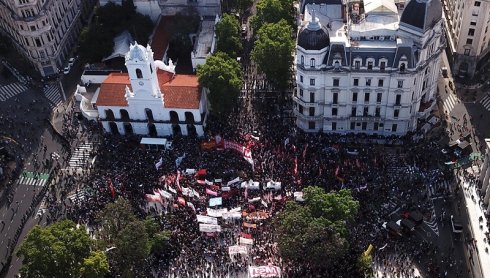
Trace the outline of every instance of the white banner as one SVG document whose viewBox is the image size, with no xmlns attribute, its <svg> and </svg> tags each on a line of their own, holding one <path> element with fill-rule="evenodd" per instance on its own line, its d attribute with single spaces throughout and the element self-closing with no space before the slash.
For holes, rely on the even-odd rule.
<svg viewBox="0 0 490 278">
<path fill-rule="evenodd" d="M 210 198 L 209 201 L 209 206 L 212 207 L 222 205 L 222 197 L 216 197 L 214 198 Z"/>
<path fill-rule="evenodd" d="M 207 224 L 211 224 L 216 225 L 218 224 L 217 218 L 208 216 L 200 215 L 196 215 L 197 217 L 197 221 L 201 223 Z"/>
<path fill-rule="evenodd" d="M 255 278 L 256 277 L 280 277 L 281 275 L 281 271 L 279 267 L 275 266 L 249 266 L 249 277 Z"/>
<path fill-rule="evenodd" d="M 229 246 L 229 252 L 230 256 L 232 255 L 239 254 L 244 255 L 248 255 L 248 248 L 245 246 L 236 245 L 232 246 Z"/>
<path fill-rule="evenodd" d="M 240 182 L 240 178 L 238 177 L 228 182 L 227 185 L 228 186 L 232 185 L 236 183 Z"/>
<path fill-rule="evenodd" d="M 248 202 L 251 203 L 256 202 L 261 200 L 261 198 L 259 197 L 255 197 L 257 198 L 249 199 L 248 198 Z"/>
<path fill-rule="evenodd" d="M 206 232 L 210 233 L 215 232 L 221 232 L 221 227 L 220 225 L 206 224 L 199 224 L 199 230 L 202 232 Z"/>
<path fill-rule="evenodd" d="M 227 213 L 228 212 L 228 208 L 216 209 L 207 208 L 207 212 L 208 216 L 215 217 L 222 217 L 223 213 Z"/>
<path fill-rule="evenodd" d="M 241 219 L 242 215 L 241 212 L 230 212 L 232 211 L 225 213 L 222 214 L 223 219 L 227 220 L 228 219 Z"/>
<path fill-rule="evenodd" d="M 253 239 L 249 239 L 242 237 L 240 237 L 240 245 L 253 245 Z"/>
</svg>

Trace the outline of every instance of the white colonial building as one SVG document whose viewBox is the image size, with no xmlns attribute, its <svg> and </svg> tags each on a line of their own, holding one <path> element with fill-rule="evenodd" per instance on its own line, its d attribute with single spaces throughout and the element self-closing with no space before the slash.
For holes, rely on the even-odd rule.
<svg viewBox="0 0 490 278">
<path fill-rule="evenodd" d="M 183 75 L 175 74 L 175 67 L 170 60 L 167 66 L 161 61 L 153 59 L 153 52 L 149 46 L 145 47 L 137 44 L 130 45 L 130 49 L 125 58 L 128 73 L 111 73 L 104 77 L 100 85 L 96 87 L 91 97 L 86 87 L 79 86 L 77 94 L 80 101 L 80 108 L 84 116 L 90 119 L 99 119 L 105 131 L 117 134 L 133 134 L 148 135 L 153 137 L 175 135 L 177 134 L 203 136 L 207 113 L 207 102 L 205 89 L 199 87 L 196 75 Z M 97 80 L 101 80 L 100 76 L 93 75 L 91 79 L 82 76 L 83 83 L 97 83 Z"/>
<path fill-rule="evenodd" d="M 356 1 L 322 0 L 320 4 L 305 3 L 303 23 L 299 30 L 296 49 L 296 81 L 297 87 L 294 93 L 294 110 L 296 117 L 296 125 L 307 132 L 346 133 L 360 133 L 386 135 L 402 135 L 412 131 L 416 131 L 418 122 L 422 118 L 426 118 L 435 105 L 437 82 L 439 74 L 441 53 L 445 46 L 441 16 L 442 9 L 440 0 L 412 0 L 405 7 L 394 0 L 372 0 Z"/>
</svg>

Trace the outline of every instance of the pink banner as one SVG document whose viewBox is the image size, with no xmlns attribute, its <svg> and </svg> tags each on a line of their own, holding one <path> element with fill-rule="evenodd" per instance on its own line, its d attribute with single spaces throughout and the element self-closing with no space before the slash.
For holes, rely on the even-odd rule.
<svg viewBox="0 0 490 278">
<path fill-rule="evenodd" d="M 206 193 L 209 195 L 216 196 L 219 194 L 215 191 L 213 191 L 209 189 L 206 189 Z"/>
<path fill-rule="evenodd" d="M 249 269 L 249 277 L 280 277 L 281 272 L 279 267 L 275 266 L 250 266 Z"/>
<path fill-rule="evenodd" d="M 244 159 L 253 165 L 253 162 L 251 150 L 240 144 L 232 141 L 227 140 L 223 140 L 224 142 L 224 148 L 227 149 L 232 149 L 236 151 L 241 154 Z"/>
</svg>

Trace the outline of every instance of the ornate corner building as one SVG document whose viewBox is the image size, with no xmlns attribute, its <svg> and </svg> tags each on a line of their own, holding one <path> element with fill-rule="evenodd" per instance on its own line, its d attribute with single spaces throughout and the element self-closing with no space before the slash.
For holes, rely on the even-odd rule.
<svg viewBox="0 0 490 278">
<path fill-rule="evenodd" d="M 20 53 L 40 72 L 42 76 L 47 76 L 58 73 L 60 69 L 63 69 L 65 62 L 69 57 L 71 50 L 75 46 L 82 27 L 82 18 L 86 16 L 91 12 L 96 1 L 93 0 L 0 0 L 0 30 L 11 38 L 13 44 Z"/>
<path fill-rule="evenodd" d="M 482 65 L 486 61 L 490 58 L 490 34 L 488 29 L 490 28 L 490 0 L 442 0 L 446 27 L 446 33 L 448 40 L 448 47 L 447 54 L 452 66 L 452 72 L 461 77 L 473 77 L 475 73 Z"/>
<path fill-rule="evenodd" d="M 295 63 L 297 88 L 294 92 L 294 110 L 297 126 L 307 132 L 379 134 L 385 136 L 405 134 L 416 131 L 419 120 L 427 118 L 435 106 L 441 56 L 446 44 L 443 31 L 442 8 L 440 0 L 412 0 L 405 5 L 405 1 L 394 0 L 318 0 L 306 0 L 301 4 L 302 22 L 297 39 Z"/>
</svg>

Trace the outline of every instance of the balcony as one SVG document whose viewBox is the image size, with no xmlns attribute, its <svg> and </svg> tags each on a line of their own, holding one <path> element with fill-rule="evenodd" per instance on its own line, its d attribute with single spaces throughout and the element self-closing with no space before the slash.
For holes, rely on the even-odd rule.
<svg viewBox="0 0 490 278">
<path fill-rule="evenodd" d="M 319 106 L 318 103 L 314 102 L 306 102 L 300 98 L 296 96 L 293 97 L 293 98 L 295 102 L 304 107 L 317 107 Z"/>
<path fill-rule="evenodd" d="M 305 115 L 299 112 L 298 110 L 294 109 L 294 115 L 298 118 L 302 120 L 313 121 L 317 120 L 321 120 L 323 117 L 323 115 L 317 115 L 313 116 Z"/>
<path fill-rule="evenodd" d="M 418 117 L 421 118 L 427 118 L 430 114 L 434 107 L 436 102 L 435 100 L 431 100 L 428 102 L 421 102 L 419 108 L 418 113 Z"/>
<path fill-rule="evenodd" d="M 352 116 L 349 118 L 351 121 L 362 122 L 379 122 L 381 121 L 381 117 L 371 116 Z"/>
</svg>

